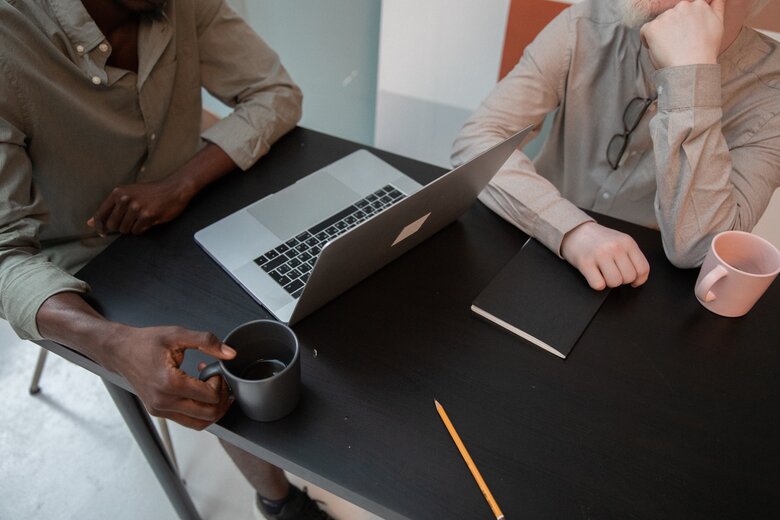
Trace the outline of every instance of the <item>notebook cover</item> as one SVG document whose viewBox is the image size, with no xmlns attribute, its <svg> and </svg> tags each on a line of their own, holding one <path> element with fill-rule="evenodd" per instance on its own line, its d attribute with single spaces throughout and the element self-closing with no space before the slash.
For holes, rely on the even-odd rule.
<svg viewBox="0 0 780 520">
<path fill-rule="evenodd" d="M 521 249 L 477 297 L 471 307 L 472 311 L 495 324 L 562 358 L 566 358 L 608 295 L 609 289 L 598 291 L 591 289 L 579 271 L 557 256 L 536 240 L 530 238 Z"/>
</svg>

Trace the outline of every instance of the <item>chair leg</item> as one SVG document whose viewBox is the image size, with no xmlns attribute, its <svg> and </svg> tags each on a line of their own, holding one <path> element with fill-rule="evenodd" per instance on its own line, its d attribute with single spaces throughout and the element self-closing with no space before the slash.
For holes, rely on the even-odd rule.
<svg viewBox="0 0 780 520">
<path fill-rule="evenodd" d="M 175 472 L 181 477 L 176 458 L 172 442 L 166 420 L 163 418 L 157 418 L 158 427 L 162 440 Z"/>
<path fill-rule="evenodd" d="M 38 358 L 34 372 L 29 389 L 29 393 L 33 395 L 37 394 L 40 390 L 39 383 L 45 363 L 48 352 L 48 350 L 44 348 L 40 348 L 40 350 Z"/>
<path fill-rule="evenodd" d="M 174 470 L 179 477 L 181 478 L 169 430 L 165 419 L 161 418 L 157 418 L 161 438 Z M 41 347 L 34 372 L 29 389 L 29 393 L 34 395 L 40 392 L 40 388 L 39 383 L 48 353 L 47 349 Z"/>
</svg>

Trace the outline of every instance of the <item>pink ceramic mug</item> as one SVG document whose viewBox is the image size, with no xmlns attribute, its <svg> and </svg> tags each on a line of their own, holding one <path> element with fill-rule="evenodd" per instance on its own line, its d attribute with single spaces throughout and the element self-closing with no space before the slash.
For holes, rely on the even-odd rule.
<svg viewBox="0 0 780 520">
<path fill-rule="evenodd" d="M 780 251 L 768 241 L 756 235 L 740 231 L 726 231 L 715 235 L 700 271 L 695 288 L 696 297 L 705 308 L 717 314 L 729 317 L 738 317 L 747 313 L 775 279 L 780 271 Z"/>
</svg>

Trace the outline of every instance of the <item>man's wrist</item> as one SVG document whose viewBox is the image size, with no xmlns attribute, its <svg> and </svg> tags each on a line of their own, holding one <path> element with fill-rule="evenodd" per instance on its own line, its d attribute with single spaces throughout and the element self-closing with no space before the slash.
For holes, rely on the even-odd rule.
<svg viewBox="0 0 780 520">
<path fill-rule="evenodd" d="M 112 371 L 117 364 L 116 339 L 125 335 L 128 326 L 107 320 L 86 303 L 79 293 L 64 292 L 53 295 L 42 304 L 36 315 L 36 320 L 39 331 L 43 337 L 69 347 L 85 355 L 94 361 Z"/>
<path fill-rule="evenodd" d="M 188 203 L 192 198 L 210 183 L 236 168 L 236 164 L 223 150 L 213 143 L 209 143 L 186 163 L 168 177 L 174 183 L 173 190 L 179 200 L 184 203 Z"/>
<path fill-rule="evenodd" d="M 176 199 L 182 203 L 187 204 L 204 186 L 203 184 L 198 182 L 197 176 L 194 172 L 190 172 L 185 169 L 181 169 L 168 178 L 173 182 L 172 191 Z"/>
<path fill-rule="evenodd" d="M 116 340 L 125 336 L 130 327 L 120 323 L 110 321 L 104 319 L 98 326 L 94 328 L 87 334 L 92 337 L 88 340 L 96 357 L 95 361 L 105 368 L 113 372 L 118 373 L 117 367 L 122 365 L 121 361 L 123 353 L 120 349 L 121 342 Z"/>
</svg>

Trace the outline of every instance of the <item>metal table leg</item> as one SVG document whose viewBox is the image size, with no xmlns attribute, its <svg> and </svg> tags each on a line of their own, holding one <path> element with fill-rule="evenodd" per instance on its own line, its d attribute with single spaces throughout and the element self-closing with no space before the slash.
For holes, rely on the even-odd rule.
<svg viewBox="0 0 780 520">
<path fill-rule="evenodd" d="M 143 405 L 135 395 L 112 383 L 107 380 L 102 380 L 125 421 L 172 504 L 178 515 L 183 520 L 200 520 L 200 517 L 191 499 L 166 453 L 159 437 Z"/>
</svg>

